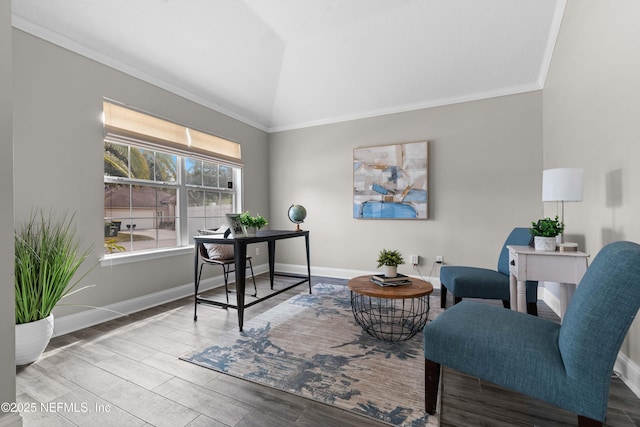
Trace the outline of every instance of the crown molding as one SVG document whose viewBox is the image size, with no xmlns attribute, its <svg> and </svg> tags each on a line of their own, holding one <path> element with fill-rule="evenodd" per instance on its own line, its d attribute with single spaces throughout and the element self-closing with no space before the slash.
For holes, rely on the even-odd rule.
<svg viewBox="0 0 640 427">
<path fill-rule="evenodd" d="M 503 88 L 497 90 L 456 97 L 436 99 L 420 103 L 401 105 L 388 108 L 373 110 L 366 112 L 346 115 L 288 125 L 277 126 L 268 128 L 266 132 L 273 133 L 338 123 L 371 118 L 394 114 L 410 112 L 425 109 L 445 106 L 494 98 L 519 94 L 541 90 L 542 88 L 538 82 L 533 84 Z"/>
<path fill-rule="evenodd" d="M 517 94 L 535 91 L 543 89 L 553 52 L 554 42 L 559 31 L 566 0 L 558 2 L 558 13 L 554 14 L 554 19 L 547 49 L 538 81 L 532 84 L 503 88 L 497 90 L 455 97 L 435 99 L 424 102 L 395 106 L 391 107 L 297 123 L 272 126 L 255 121 L 219 105 L 190 91 L 168 82 L 140 69 L 131 66 L 80 43 L 32 22 L 14 13 L 12 15 L 12 27 L 25 32 L 80 55 L 151 84 L 243 123 L 267 133 L 273 133 L 334 124 L 350 121 L 365 119 L 420 110 Z"/>
<path fill-rule="evenodd" d="M 12 26 L 15 28 L 75 53 L 156 86 L 169 92 L 175 94 L 241 122 L 260 130 L 268 132 L 267 126 L 232 111 L 194 93 L 139 69 L 131 66 L 80 43 L 32 22 L 14 13 L 12 13 Z"/>
<path fill-rule="evenodd" d="M 567 0 L 559 0 L 553 15 L 553 19 L 550 26 L 549 36 L 544 56 L 543 56 L 539 73 L 539 87 L 544 88 L 548 74 L 550 68 L 555 47 L 559 35 L 561 24 L 566 6 Z"/>
</svg>

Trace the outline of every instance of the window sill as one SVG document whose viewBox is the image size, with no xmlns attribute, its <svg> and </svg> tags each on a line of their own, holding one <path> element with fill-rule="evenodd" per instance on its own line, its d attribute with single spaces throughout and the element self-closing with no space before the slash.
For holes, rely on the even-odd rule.
<svg viewBox="0 0 640 427">
<path fill-rule="evenodd" d="M 105 255 L 100 261 L 102 267 L 110 267 L 122 264 L 132 263 L 164 258 L 184 255 L 189 254 L 193 255 L 194 245 L 176 248 L 162 249 L 151 251 L 133 253 L 117 254 L 113 254 Z"/>
</svg>

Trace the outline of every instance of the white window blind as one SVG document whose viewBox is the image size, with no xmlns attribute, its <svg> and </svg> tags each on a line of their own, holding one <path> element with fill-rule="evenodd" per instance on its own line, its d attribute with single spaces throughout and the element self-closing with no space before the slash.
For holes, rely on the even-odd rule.
<svg viewBox="0 0 640 427">
<path fill-rule="evenodd" d="M 154 149 L 162 147 L 164 151 L 168 150 L 174 154 L 204 159 L 215 159 L 234 166 L 242 166 L 240 144 L 229 140 L 196 130 L 113 103 L 104 100 L 103 105 L 105 130 L 107 139 L 125 141 L 144 147 Z"/>
</svg>

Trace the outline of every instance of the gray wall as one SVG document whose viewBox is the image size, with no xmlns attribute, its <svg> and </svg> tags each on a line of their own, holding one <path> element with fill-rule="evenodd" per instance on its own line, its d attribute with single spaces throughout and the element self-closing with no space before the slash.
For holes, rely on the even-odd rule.
<svg viewBox="0 0 640 427">
<path fill-rule="evenodd" d="M 0 2 L 0 91 L 3 95 L 0 105 L 0 192 L 5 200 L 0 217 L 6 223 L 13 223 L 12 170 L 14 174 L 16 223 L 21 223 L 35 206 L 77 210 L 77 225 L 85 244 L 95 246 L 87 266 L 97 262 L 102 255 L 102 128 L 99 120 L 103 96 L 242 142 L 245 165 L 245 208 L 255 212 L 269 212 L 270 228 L 292 228 L 285 215 L 292 202 L 306 206 L 310 215 L 302 227 L 311 231 L 312 264 L 317 271 L 348 275 L 355 270 L 375 271 L 375 259 L 382 246 L 422 256 L 421 273 L 438 277 L 437 269 L 430 272 L 435 255 L 444 255 L 447 263 L 494 267 L 504 235 L 514 226 L 525 226 L 544 212 L 540 194 L 541 169 L 562 166 L 585 167 L 585 201 L 566 206 L 567 234 L 580 237 L 593 257 L 606 242 L 621 239 L 640 241 L 640 224 L 636 219 L 640 206 L 636 184 L 640 182 L 639 151 L 640 81 L 637 76 L 640 46 L 640 6 L 636 0 L 620 0 L 614 8 L 596 0 L 569 1 L 544 91 L 504 97 L 285 132 L 269 135 L 197 104 L 14 29 L 12 58 L 9 2 Z M 429 221 L 368 221 L 352 219 L 352 152 L 355 147 L 429 140 Z M 173 258 L 94 269 L 86 281 L 97 286 L 79 294 L 69 302 L 101 306 L 192 282 L 191 254 Z M 0 351 L 0 400 L 13 401 L 15 390 L 12 347 L 3 345 Z M 0 338 L 13 342 L 13 289 L 1 288 Z M 640 321 L 636 320 L 622 350 L 636 365 L 640 365 Z M 303 251 L 292 241 L 279 246 L 278 262 L 303 265 Z M 11 281 L 12 252 L 7 246 L 0 250 L 0 271 L 3 279 Z M 6 95 L 11 89 L 11 58 L 13 62 L 14 106 Z M 15 162 L 11 163 L 12 108 Z M 556 209 L 547 203 L 544 213 L 554 215 Z M 4 229 L 3 240 L 11 241 L 10 230 Z M 58 315 L 79 309 L 56 309 Z M 399 271 L 413 274 L 405 264 Z M 264 253 L 256 262 L 265 263 Z"/>
<path fill-rule="evenodd" d="M 549 73 L 543 93 L 544 168 L 559 167 L 580 167 L 585 169 L 585 184 L 584 202 L 565 204 L 565 220 L 568 234 L 577 236 L 592 257 L 607 243 L 617 240 L 628 240 L 640 242 L 640 197 L 640 137 L 640 25 L 640 3 L 635 0 L 620 0 L 613 3 L 591 0 L 569 0 L 565 12 Z M 640 319 L 636 318 L 621 351 L 640 368 Z M 555 206 L 546 206 L 548 214 L 555 214 Z"/>
<path fill-rule="evenodd" d="M 446 263 L 471 265 L 495 268 L 499 251 L 508 232 L 515 226 L 527 226 L 542 213 L 541 191 L 542 139 L 542 95 L 540 91 L 379 117 L 272 134 L 270 139 L 271 187 L 271 219 L 276 228 L 292 227 L 283 214 L 292 203 L 305 205 L 309 214 L 302 228 L 310 230 L 312 264 L 318 272 L 349 275 L 355 270 L 375 272 L 377 253 L 383 248 L 399 249 L 404 255 L 417 254 L 424 258 L 420 269 L 424 276 L 438 276 L 437 268 L 430 274 L 435 255 L 444 255 Z M 352 218 L 353 184 L 353 148 L 388 144 L 429 140 L 428 220 L 359 220 Z M 280 254 L 283 263 L 303 264 L 303 251 L 291 250 Z M 398 268 L 401 273 L 415 274 L 407 264 Z"/>
<path fill-rule="evenodd" d="M 0 402 L 15 402 L 15 318 L 13 276 L 13 195 L 12 110 L 11 87 L 12 82 L 11 69 L 12 58 L 11 31 L 11 1 L 0 1 L 0 198 L 2 202 L 0 209 L 0 223 L 5 224 L 0 229 L 0 241 L 6 243 L 0 246 L 0 313 L 0 341 L 4 344 L 0 345 Z M 0 412 L 0 424 L 4 425 L 7 419 L 15 416 L 15 414 Z"/>
<path fill-rule="evenodd" d="M 103 253 L 103 134 L 101 119 L 103 97 L 114 99 L 190 126 L 241 142 L 244 162 L 245 207 L 255 212 L 268 212 L 268 141 L 266 133 L 171 93 L 18 30 L 13 31 L 14 91 L 14 147 L 15 211 L 17 225 L 26 219 L 34 207 L 52 208 L 56 211 L 76 211 L 76 224 L 85 246 L 91 245 L 95 249 L 84 266 L 85 270 L 98 262 Z M 102 306 L 173 288 L 193 281 L 193 257 L 191 252 L 185 255 L 107 267 L 96 266 L 83 283 L 97 285 L 74 295 L 65 303 Z M 62 315 L 83 309 L 76 307 L 57 307 L 53 313 Z M 263 254 L 256 263 L 267 262 Z"/>
</svg>

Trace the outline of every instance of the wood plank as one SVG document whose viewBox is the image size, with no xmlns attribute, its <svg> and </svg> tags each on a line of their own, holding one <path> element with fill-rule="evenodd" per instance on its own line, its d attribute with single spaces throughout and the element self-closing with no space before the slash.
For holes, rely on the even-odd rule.
<svg viewBox="0 0 640 427">
<path fill-rule="evenodd" d="M 110 404 L 121 425 L 165 425 L 198 427 L 232 425 L 236 427 L 293 425 L 311 427 L 334 425 L 358 427 L 384 425 L 367 418 L 307 399 L 212 371 L 178 360 L 175 354 L 184 348 L 189 349 L 206 345 L 211 334 L 237 329 L 236 311 L 204 306 L 198 307 L 199 321 L 193 322 L 193 297 L 172 302 L 54 339 L 41 359 L 29 367 L 17 369 L 18 401 L 37 403 L 51 401 L 71 402 L 76 399 Z M 442 379 L 443 385 L 441 427 L 477 425 L 494 426 L 577 425 L 577 416 L 566 411 L 480 381 L 476 378 L 445 368 Z M 640 400 L 617 377 L 612 382 L 606 427 L 640 426 Z M 86 418 L 71 414 L 38 412 L 24 416 L 24 426 L 88 425 Z M 245 320 L 254 317 L 298 293 L 301 289 L 294 289 L 246 309 Z M 166 382 L 147 384 L 152 390 L 136 385 L 141 377 L 134 372 L 137 365 L 145 375 L 154 376 L 157 371 Z M 258 295 L 270 293 L 268 274 L 257 276 Z M 218 413 L 211 408 L 233 402 L 242 411 L 235 415 L 224 411 Z M 539 317 L 559 321 L 558 317 L 543 303 L 538 301 Z M 347 280 L 312 276 L 312 283 L 347 284 Z M 224 288 L 206 292 L 211 297 L 224 298 Z M 120 361 L 130 368 L 115 370 L 113 361 Z M 501 301 L 481 301 L 501 306 Z"/>
</svg>

